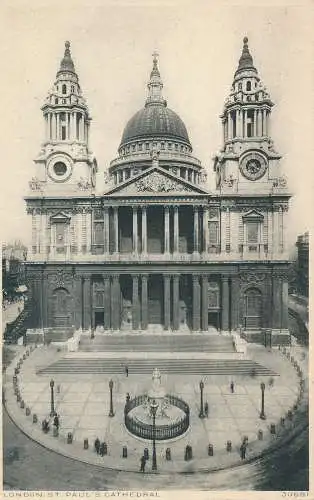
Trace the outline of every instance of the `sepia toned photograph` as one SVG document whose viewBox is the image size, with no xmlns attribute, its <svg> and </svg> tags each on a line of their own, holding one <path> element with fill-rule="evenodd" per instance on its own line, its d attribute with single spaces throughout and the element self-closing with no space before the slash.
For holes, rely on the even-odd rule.
<svg viewBox="0 0 314 500">
<path fill-rule="evenodd" d="M 1 8 L 3 122 L 1 128 L 4 145 L 1 191 L 2 297 L 2 401 L 3 495 L 12 497 L 19 492 L 74 493 L 158 497 L 167 492 L 272 492 L 297 498 L 309 496 L 309 245 L 312 208 L 313 96 L 313 14 L 309 5 L 197 4 L 190 2 L 39 2 L 32 3 L 5 2 Z"/>
</svg>

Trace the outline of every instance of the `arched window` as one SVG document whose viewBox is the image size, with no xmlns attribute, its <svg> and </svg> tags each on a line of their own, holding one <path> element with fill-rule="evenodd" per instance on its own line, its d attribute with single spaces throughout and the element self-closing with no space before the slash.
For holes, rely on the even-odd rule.
<svg viewBox="0 0 314 500">
<path fill-rule="evenodd" d="M 244 319 L 245 329 L 249 330 L 261 328 L 262 324 L 262 295 L 260 291 L 256 288 L 248 288 L 245 293 L 244 298 L 245 302 L 244 313 Z"/>
<path fill-rule="evenodd" d="M 67 92 L 66 88 L 66 84 L 63 84 L 62 87 L 62 94 L 66 94 L 66 90 Z"/>
<path fill-rule="evenodd" d="M 248 81 L 246 84 L 246 89 L 247 91 L 251 91 L 251 81 Z"/>
</svg>

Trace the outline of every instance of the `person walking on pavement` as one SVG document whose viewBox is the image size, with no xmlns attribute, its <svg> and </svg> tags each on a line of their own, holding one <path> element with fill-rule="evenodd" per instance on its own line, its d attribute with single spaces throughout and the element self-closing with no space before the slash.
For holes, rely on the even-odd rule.
<svg viewBox="0 0 314 500">
<path fill-rule="evenodd" d="M 127 365 L 125 365 L 125 372 L 127 378 L 129 374 L 129 369 Z"/>
<path fill-rule="evenodd" d="M 230 384 L 230 389 L 231 393 L 232 393 L 236 392 L 234 390 L 234 383 L 232 380 Z"/>
<path fill-rule="evenodd" d="M 140 464 L 141 462 L 140 472 L 144 472 L 143 473 L 145 472 L 146 460 L 144 456 L 144 454 L 141 458 Z"/>
<path fill-rule="evenodd" d="M 99 454 L 100 448 L 100 441 L 98 437 L 97 437 L 94 443 L 94 447 L 97 454 Z"/>
<path fill-rule="evenodd" d="M 209 406 L 207 401 L 206 400 L 204 407 L 205 416 L 208 418 L 209 410 Z"/>
<path fill-rule="evenodd" d="M 54 421 L 53 423 L 56 428 L 59 429 L 60 423 L 59 416 L 56 414 L 54 417 Z"/>
</svg>

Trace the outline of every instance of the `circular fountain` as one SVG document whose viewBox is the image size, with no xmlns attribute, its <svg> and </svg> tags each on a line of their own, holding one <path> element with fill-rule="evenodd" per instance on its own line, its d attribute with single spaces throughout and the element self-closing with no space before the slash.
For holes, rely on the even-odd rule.
<svg viewBox="0 0 314 500">
<path fill-rule="evenodd" d="M 189 407 L 185 401 L 178 397 L 167 393 L 161 382 L 161 375 L 159 370 L 154 368 L 152 378 L 152 385 L 147 394 L 137 396 L 133 399 L 126 402 L 124 413 L 125 413 L 125 425 L 129 432 L 138 437 L 145 439 L 153 439 L 153 408 L 157 407 L 155 415 L 155 440 L 166 440 L 175 438 L 185 433 L 189 427 L 189 416 L 190 412 Z"/>
</svg>

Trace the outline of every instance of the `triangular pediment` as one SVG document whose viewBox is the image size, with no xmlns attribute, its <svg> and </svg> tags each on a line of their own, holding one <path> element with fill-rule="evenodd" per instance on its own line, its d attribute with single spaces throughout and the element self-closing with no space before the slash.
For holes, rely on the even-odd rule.
<svg viewBox="0 0 314 500">
<path fill-rule="evenodd" d="M 63 222 L 67 223 L 70 222 L 70 217 L 66 214 L 65 213 L 60 211 L 50 217 L 50 221 L 51 223 L 55 222 L 55 223 L 59 222 Z"/>
<path fill-rule="evenodd" d="M 264 216 L 260 213 L 254 209 L 250 211 L 243 215 L 243 219 L 260 220 L 264 219 Z"/>
<path fill-rule="evenodd" d="M 107 195 L 116 195 L 120 196 L 139 195 L 158 195 L 176 194 L 181 195 L 186 193 L 190 195 L 204 195 L 209 193 L 206 190 L 172 174 L 162 168 L 154 166 L 116 186 L 104 194 Z"/>
</svg>

